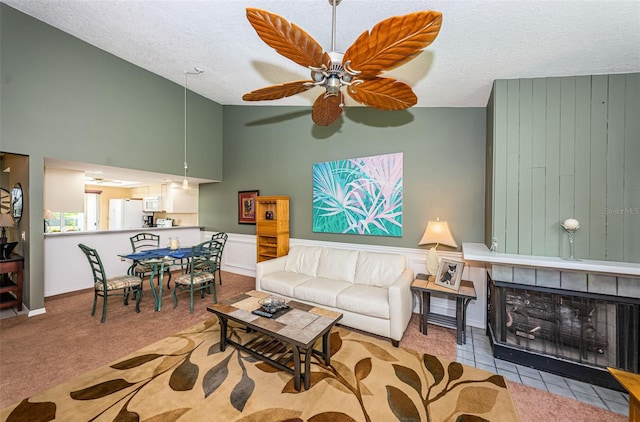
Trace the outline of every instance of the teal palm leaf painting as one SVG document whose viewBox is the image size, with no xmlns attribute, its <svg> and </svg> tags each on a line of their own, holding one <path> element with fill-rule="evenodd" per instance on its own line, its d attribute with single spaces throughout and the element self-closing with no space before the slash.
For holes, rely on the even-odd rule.
<svg viewBox="0 0 640 422">
<path fill-rule="evenodd" d="M 318 232 L 402 237 L 403 159 L 402 153 L 383 155 L 313 164 L 313 231 Z"/>
</svg>

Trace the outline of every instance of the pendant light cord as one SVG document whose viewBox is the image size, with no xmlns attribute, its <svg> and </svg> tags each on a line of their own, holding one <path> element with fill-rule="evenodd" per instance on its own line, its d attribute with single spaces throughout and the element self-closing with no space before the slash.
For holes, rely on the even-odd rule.
<svg viewBox="0 0 640 422">
<path fill-rule="evenodd" d="M 187 171 L 188 167 L 187 156 L 187 76 L 188 72 L 186 70 L 184 73 L 185 78 L 184 91 L 184 180 L 187 180 Z"/>
<path fill-rule="evenodd" d="M 195 66 L 195 72 L 189 72 L 185 70 L 184 73 L 185 82 L 184 83 L 184 164 L 184 170 L 183 189 L 187 189 L 188 187 L 187 173 L 188 169 L 187 152 L 187 88 L 187 78 L 189 74 L 198 75 L 205 71 Z"/>
</svg>

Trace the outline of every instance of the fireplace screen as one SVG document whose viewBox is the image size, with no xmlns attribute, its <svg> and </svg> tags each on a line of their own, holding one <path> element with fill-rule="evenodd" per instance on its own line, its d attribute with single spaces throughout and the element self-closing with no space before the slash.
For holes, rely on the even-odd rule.
<svg viewBox="0 0 640 422">
<path fill-rule="evenodd" d="M 581 295 L 566 291 L 557 291 L 537 287 L 532 289 L 527 286 L 493 282 L 490 297 L 489 319 L 495 342 L 505 344 L 517 349 L 591 366 L 602 367 L 614 367 L 638 373 L 638 333 L 640 317 L 640 307 L 636 304 L 622 303 L 610 297 L 593 295 Z"/>
</svg>

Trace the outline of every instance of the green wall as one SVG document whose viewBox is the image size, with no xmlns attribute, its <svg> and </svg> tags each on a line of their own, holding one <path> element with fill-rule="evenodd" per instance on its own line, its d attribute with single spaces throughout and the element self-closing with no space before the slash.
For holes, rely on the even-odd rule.
<svg viewBox="0 0 640 422">
<path fill-rule="evenodd" d="M 493 218 L 487 232 L 498 238 L 499 251 L 524 255 L 569 256 L 568 236 L 559 224 L 568 218 L 575 218 L 582 224 L 575 241 L 575 256 L 583 259 L 640 262 L 640 125 L 640 73 L 628 74 L 509 80 L 495 81 L 488 113 L 492 132 L 489 137 L 488 156 L 492 158 L 488 168 L 492 173 L 487 179 L 491 184 L 487 189 L 489 213 Z"/>
<path fill-rule="evenodd" d="M 400 112 L 388 112 L 359 107 L 348 108 L 337 124 L 324 128 L 313 125 L 308 107 L 224 106 L 224 183 L 201 185 L 200 222 L 209 229 L 250 234 L 255 233 L 255 226 L 237 225 L 237 191 L 258 189 L 262 195 L 285 195 L 291 197 L 290 212 L 291 237 L 339 242 L 372 244 L 416 248 L 429 219 L 441 218 L 448 221 L 457 242 L 482 242 L 484 234 L 484 184 L 485 108 L 415 108 Z M 316 233 L 312 233 L 312 164 L 319 162 L 391 153 L 402 152 L 404 163 L 404 209 L 402 238 Z"/>
<path fill-rule="evenodd" d="M 0 14 L 1 23 L 2 121 L 0 135 L 3 149 L 15 153 L 28 154 L 35 150 L 48 157 L 179 175 L 183 175 L 184 133 L 184 88 L 30 17 L 1 3 Z M 218 180 L 222 177 L 222 106 L 191 92 L 188 105 L 189 115 L 189 176 Z M 176 75 L 182 77 L 184 69 L 176 69 Z"/>
<path fill-rule="evenodd" d="M 28 156 L 29 220 L 25 222 L 28 249 L 25 253 L 25 303 L 30 310 L 44 307 L 43 173 L 45 157 L 180 175 L 183 171 L 184 137 L 184 88 L 88 44 L 5 5 L 0 2 L 0 151 Z M 189 176 L 217 180 L 222 178 L 222 106 L 193 93 L 188 97 L 189 119 Z M 185 69 L 176 69 L 176 74 L 182 76 Z"/>
</svg>

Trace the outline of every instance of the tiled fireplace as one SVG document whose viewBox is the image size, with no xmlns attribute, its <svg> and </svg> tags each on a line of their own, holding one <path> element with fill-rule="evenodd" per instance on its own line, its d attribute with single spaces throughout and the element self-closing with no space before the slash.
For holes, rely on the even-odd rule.
<svg viewBox="0 0 640 422">
<path fill-rule="evenodd" d="M 640 371 L 640 279 L 575 271 L 546 269 L 492 264 L 488 275 L 487 304 L 487 328 L 493 347 L 495 357 L 576 379 L 616 389 L 621 388 L 607 371 L 606 367 L 613 367 L 636 373 Z"/>
</svg>

